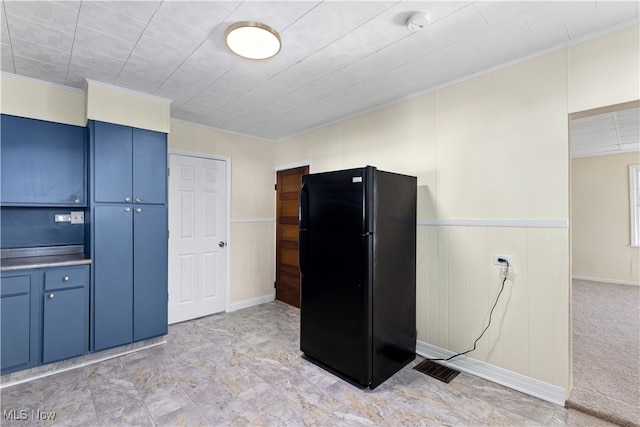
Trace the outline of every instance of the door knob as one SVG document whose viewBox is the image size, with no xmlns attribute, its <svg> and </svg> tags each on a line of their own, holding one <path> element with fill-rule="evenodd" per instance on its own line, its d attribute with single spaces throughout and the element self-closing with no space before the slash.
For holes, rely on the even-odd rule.
<svg viewBox="0 0 640 427">
<path fill-rule="evenodd" d="M 64 281 L 62 282 L 67 282 L 69 281 L 69 277 L 68 276 L 64 276 L 62 280 Z"/>
<path fill-rule="evenodd" d="M 226 246 L 226 242 L 222 241 L 220 241 L 218 245 L 219 245 L 220 248 L 222 248 Z"/>
</svg>

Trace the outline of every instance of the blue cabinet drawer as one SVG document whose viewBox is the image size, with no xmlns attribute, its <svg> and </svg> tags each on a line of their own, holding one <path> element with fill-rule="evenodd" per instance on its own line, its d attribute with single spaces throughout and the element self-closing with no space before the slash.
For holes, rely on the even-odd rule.
<svg viewBox="0 0 640 427">
<path fill-rule="evenodd" d="M 45 282 L 44 289 L 47 290 L 63 289 L 84 286 L 88 286 L 89 276 L 88 268 L 84 267 L 67 267 L 63 268 L 46 270 L 45 274 Z"/>
<path fill-rule="evenodd" d="M 10 277 L 2 277 L 2 285 L 0 289 L 0 296 L 4 297 L 7 296 L 19 294 L 27 294 L 30 292 L 31 280 L 31 274 L 27 274 L 18 276 Z"/>
</svg>

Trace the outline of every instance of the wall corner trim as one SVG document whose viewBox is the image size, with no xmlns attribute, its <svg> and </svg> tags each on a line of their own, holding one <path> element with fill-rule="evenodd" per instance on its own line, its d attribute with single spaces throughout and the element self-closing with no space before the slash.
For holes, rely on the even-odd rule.
<svg viewBox="0 0 640 427">
<path fill-rule="evenodd" d="M 565 402 L 566 390 L 560 387 L 511 371 L 487 363 L 463 356 L 461 356 L 451 361 L 439 363 L 504 386 L 560 406 L 564 406 Z M 445 358 L 450 357 L 456 353 L 419 341 L 417 343 L 416 353 L 421 356 L 427 358 Z"/>
</svg>

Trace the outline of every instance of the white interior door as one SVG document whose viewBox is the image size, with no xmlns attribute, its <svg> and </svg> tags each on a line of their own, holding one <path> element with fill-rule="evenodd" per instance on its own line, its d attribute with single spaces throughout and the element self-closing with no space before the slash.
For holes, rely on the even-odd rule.
<svg viewBox="0 0 640 427">
<path fill-rule="evenodd" d="M 170 154 L 169 197 L 169 286 L 168 319 L 170 324 L 204 316 L 226 310 L 226 266 L 227 248 L 226 244 L 227 208 L 227 177 L 225 161 L 174 154 Z"/>
</svg>

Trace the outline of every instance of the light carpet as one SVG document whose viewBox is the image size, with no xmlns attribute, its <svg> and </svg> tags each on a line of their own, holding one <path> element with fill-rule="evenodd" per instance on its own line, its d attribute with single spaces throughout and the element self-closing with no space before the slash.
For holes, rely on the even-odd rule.
<svg viewBox="0 0 640 427">
<path fill-rule="evenodd" d="M 573 388 L 567 406 L 625 426 L 640 427 L 640 287 L 574 280 L 572 301 L 573 325 Z"/>
</svg>

